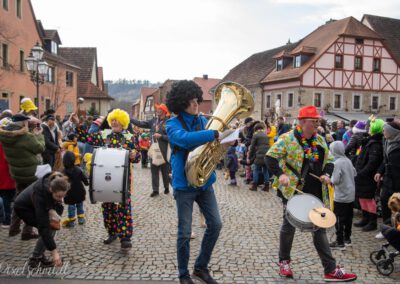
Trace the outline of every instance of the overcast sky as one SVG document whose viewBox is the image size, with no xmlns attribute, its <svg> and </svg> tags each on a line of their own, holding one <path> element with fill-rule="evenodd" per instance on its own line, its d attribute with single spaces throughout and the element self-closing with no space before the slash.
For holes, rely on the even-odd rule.
<svg viewBox="0 0 400 284">
<path fill-rule="evenodd" d="M 289 39 L 294 42 L 308 34 L 331 18 L 341 19 L 352 15 L 360 21 L 363 14 L 370 14 L 396 18 L 400 18 L 400 0 L 373 1 L 363 0 L 188 0 L 31 0 L 37 19 L 41 20 L 45 29 L 57 29 L 64 47 L 96 47 L 98 54 L 98 65 L 104 67 L 104 79 L 146 79 L 154 82 L 169 79 L 188 79 L 206 74 L 213 78 L 222 78 L 235 66 L 252 54 L 273 48 L 285 44 Z"/>
</svg>

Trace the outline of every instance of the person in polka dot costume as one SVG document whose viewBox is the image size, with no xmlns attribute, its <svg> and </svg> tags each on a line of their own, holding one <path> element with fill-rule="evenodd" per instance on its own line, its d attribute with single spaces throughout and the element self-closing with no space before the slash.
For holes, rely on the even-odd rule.
<svg viewBox="0 0 400 284">
<path fill-rule="evenodd" d="M 119 109 L 114 109 L 108 114 L 106 119 L 111 129 L 105 129 L 99 132 L 88 134 L 87 130 L 83 129 L 79 125 L 76 129 L 80 142 L 86 142 L 92 145 L 101 147 L 106 146 L 110 148 L 121 148 L 121 147 L 130 151 L 129 157 L 132 163 L 138 163 L 140 160 L 140 155 L 138 149 L 138 145 L 134 135 L 126 130 L 128 128 L 130 120 L 128 113 Z M 108 238 L 104 240 L 104 244 L 109 244 L 119 238 L 121 243 L 121 248 L 132 248 L 131 239 L 133 229 L 132 212 L 131 199 L 129 195 L 127 202 L 125 204 L 119 203 L 110 203 L 108 202 L 102 203 L 102 211 L 103 213 L 104 225 L 108 233 Z M 79 120 L 75 113 L 72 117 L 73 122 L 77 124 Z"/>
</svg>

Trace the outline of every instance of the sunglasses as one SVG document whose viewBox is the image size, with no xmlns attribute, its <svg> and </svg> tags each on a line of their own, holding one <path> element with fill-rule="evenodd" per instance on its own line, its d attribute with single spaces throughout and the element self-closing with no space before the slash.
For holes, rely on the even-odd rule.
<svg viewBox="0 0 400 284">
<path fill-rule="evenodd" d="M 319 121 L 319 119 L 303 119 L 306 121 L 310 121 L 316 123 L 320 122 Z"/>
</svg>

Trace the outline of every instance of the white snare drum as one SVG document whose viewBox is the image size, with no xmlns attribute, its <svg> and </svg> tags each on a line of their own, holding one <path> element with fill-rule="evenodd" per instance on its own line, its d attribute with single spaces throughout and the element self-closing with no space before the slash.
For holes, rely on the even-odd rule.
<svg viewBox="0 0 400 284">
<path fill-rule="evenodd" d="M 297 194 L 292 197 L 288 202 L 286 208 L 286 212 L 285 214 L 287 219 L 291 225 L 303 231 L 315 231 L 319 229 L 319 227 L 315 226 L 311 221 L 309 217 L 309 212 L 314 208 L 320 208 L 324 206 L 321 200 L 310 194 L 304 193 L 302 194 Z"/>
<path fill-rule="evenodd" d="M 112 202 L 125 203 L 128 198 L 128 193 L 130 189 L 130 181 L 129 183 L 130 170 L 129 151 L 124 149 L 114 148 L 98 148 L 94 150 L 92 157 L 90 181 L 89 191 L 90 195 L 91 203 L 102 202 Z"/>
</svg>

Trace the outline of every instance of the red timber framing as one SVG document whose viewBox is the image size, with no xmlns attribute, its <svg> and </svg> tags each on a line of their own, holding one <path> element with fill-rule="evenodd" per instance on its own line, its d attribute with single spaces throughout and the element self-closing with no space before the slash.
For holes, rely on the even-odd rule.
<svg viewBox="0 0 400 284">
<path fill-rule="evenodd" d="M 391 56 L 388 49 L 384 46 L 380 40 L 364 40 L 364 43 L 356 43 L 356 41 L 349 41 L 350 37 L 340 37 L 314 62 L 302 76 L 302 86 L 309 87 L 331 89 L 356 90 L 363 91 L 392 92 L 396 92 L 400 91 L 399 81 L 400 77 L 400 72 L 398 64 Z M 395 73 L 391 72 L 382 72 L 382 64 L 395 64 Z M 332 63 L 324 64 L 318 63 L 324 55 L 330 55 L 334 58 Z M 307 73 L 310 75 L 310 70 L 313 74 L 313 85 L 305 84 L 303 76 Z M 355 70 L 355 56 L 362 57 L 361 64 L 363 70 Z M 342 68 L 335 68 L 336 55 L 342 55 Z M 379 60 L 379 71 L 373 72 L 373 66 L 374 60 Z M 347 67 L 345 63 L 346 58 L 352 57 L 351 66 L 347 61 Z M 365 51 L 368 47 L 370 51 L 368 56 Z"/>
</svg>

